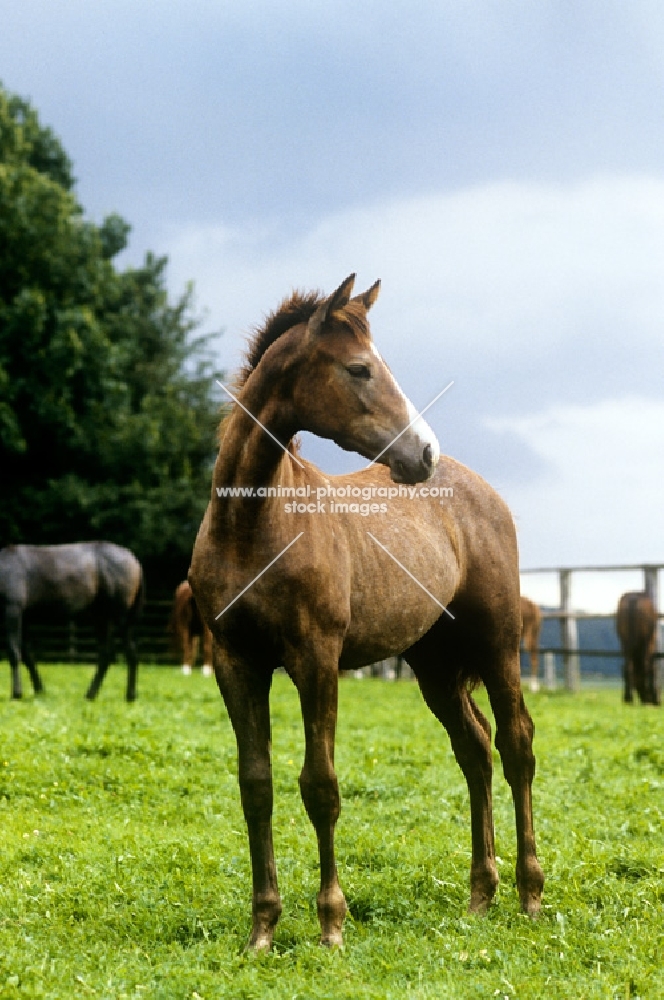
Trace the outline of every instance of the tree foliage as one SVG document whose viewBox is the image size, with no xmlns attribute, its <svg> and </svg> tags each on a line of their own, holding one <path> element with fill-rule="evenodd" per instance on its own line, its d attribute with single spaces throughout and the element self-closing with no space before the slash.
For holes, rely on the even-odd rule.
<svg viewBox="0 0 664 1000">
<path fill-rule="evenodd" d="M 0 87 L 0 447 L 2 466 L 0 493 L 0 544 L 19 541 L 38 543 L 104 538 L 129 546 L 145 561 L 185 569 L 195 533 L 208 499 L 219 402 L 214 390 L 215 371 L 208 337 L 194 336 L 198 321 L 193 312 L 191 286 L 173 305 L 165 288 L 166 258 L 147 255 L 142 267 L 119 270 L 113 259 L 125 248 L 130 226 L 116 214 L 96 225 L 86 220 L 75 196 L 71 162 L 51 130 L 42 126 L 33 108 Z"/>
</svg>

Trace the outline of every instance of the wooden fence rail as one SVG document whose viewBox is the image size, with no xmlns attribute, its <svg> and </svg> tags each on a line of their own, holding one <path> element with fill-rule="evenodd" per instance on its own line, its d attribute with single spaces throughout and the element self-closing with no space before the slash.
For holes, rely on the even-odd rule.
<svg viewBox="0 0 664 1000">
<path fill-rule="evenodd" d="M 574 573 L 640 571 L 643 579 L 643 589 L 649 593 L 655 605 L 659 609 L 658 575 L 664 564 L 637 564 L 632 565 L 563 567 L 528 569 L 522 570 L 522 576 L 557 573 L 558 577 L 559 607 L 543 610 L 543 618 L 559 620 L 560 634 L 560 645 L 547 644 L 541 647 L 549 672 L 555 655 L 562 656 L 565 687 L 573 691 L 579 690 L 581 676 L 580 657 L 621 657 L 619 649 L 581 649 L 579 643 L 578 622 L 586 618 L 611 619 L 615 614 L 600 614 L 575 610 L 571 607 L 573 577 Z M 49 624 L 34 624 L 31 629 L 37 662 L 93 663 L 96 657 L 96 646 L 93 629 L 89 624 L 78 622 L 53 622 Z M 137 638 L 141 662 L 165 665 L 176 663 L 178 658 L 168 631 L 168 623 L 172 605 L 172 597 L 162 594 L 147 601 L 137 629 Z M 408 667 L 399 658 L 365 669 L 364 674 L 368 676 L 412 676 Z M 0 621 L 0 656 L 5 654 L 4 622 Z M 660 662 L 664 655 L 660 628 L 658 636 L 658 657 Z"/>
<path fill-rule="evenodd" d="M 96 659 L 96 641 L 92 625 L 85 621 L 50 621 L 30 625 L 30 636 L 38 662 L 94 663 Z M 145 663 L 162 664 L 175 664 L 178 658 L 168 631 L 168 623 L 172 606 L 172 598 L 155 598 L 147 601 L 136 629 L 136 635 L 140 660 Z M 4 629 L 4 622 L 0 622 L 0 657 L 4 657 L 6 648 Z"/>
</svg>

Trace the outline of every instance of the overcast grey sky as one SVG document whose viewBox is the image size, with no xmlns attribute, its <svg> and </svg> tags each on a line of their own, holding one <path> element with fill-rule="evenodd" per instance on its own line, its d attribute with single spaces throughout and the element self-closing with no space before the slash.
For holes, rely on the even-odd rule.
<svg viewBox="0 0 664 1000">
<path fill-rule="evenodd" d="M 74 160 L 78 195 L 88 215 L 99 222 L 110 211 L 119 211 L 134 227 L 127 262 L 139 261 L 147 248 L 170 256 L 169 283 L 175 294 L 192 278 L 208 328 L 225 328 L 219 354 L 229 370 L 237 364 L 246 331 L 294 287 L 332 289 L 352 270 L 363 287 L 382 277 L 384 287 L 371 319 L 376 342 L 414 403 L 421 408 L 452 378 L 456 385 L 428 412 L 443 449 L 484 474 L 512 504 L 525 566 L 664 560 L 664 5 L 656 1 L 398 0 L 393 3 L 296 0 L 131 0 L 58 0 L 3 0 L 0 30 L 0 78 L 6 87 L 32 100 Z M 346 455 L 307 443 L 305 448 L 332 472 L 357 466 Z"/>
</svg>

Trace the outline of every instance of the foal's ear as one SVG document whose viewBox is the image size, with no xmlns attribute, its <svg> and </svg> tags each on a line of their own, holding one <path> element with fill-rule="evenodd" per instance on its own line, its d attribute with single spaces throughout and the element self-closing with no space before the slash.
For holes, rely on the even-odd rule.
<svg viewBox="0 0 664 1000">
<path fill-rule="evenodd" d="M 373 306 L 379 294 L 381 283 L 379 278 L 367 291 L 359 295 L 353 297 L 352 301 L 360 303 L 364 308 L 366 312 Z"/>
<path fill-rule="evenodd" d="M 321 302 L 311 317 L 308 323 L 308 331 L 312 334 L 316 335 L 321 331 L 322 327 L 330 314 L 348 304 L 354 283 L 356 275 L 353 273 L 328 297 Z"/>
</svg>

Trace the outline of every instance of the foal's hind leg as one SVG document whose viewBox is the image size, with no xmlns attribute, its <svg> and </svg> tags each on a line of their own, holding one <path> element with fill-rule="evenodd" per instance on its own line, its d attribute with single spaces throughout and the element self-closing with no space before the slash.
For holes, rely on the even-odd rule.
<svg viewBox="0 0 664 1000">
<path fill-rule="evenodd" d="M 539 911 L 544 878 L 542 870 L 537 859 L 532 814 L 532 785 L 535 769 L 535 759 L 532 749 L 534 726 L 521 694 L 518 654 L 506 662 L 500 670 L 485 671 L 485 681 L 496 723 L 496 744 L 501 756 L 505 777 L 511 789 L 515 809 L 517 848 L 516 880 L 523 912 L 535 917 Z"/>
<path fill-rule="evenodd" d="M 494 833 L 492 807 L 492 772 L 491 731 L 489 723 L 466 690 L 440 671 L 438 663 L 434 669 L 429 662 L 425 662 L 412 650 L 407 656 L 416 676 L 426 703 L 448 732 L 454 753 L 466 779 L 470 797 L 472 853 L 470 882 L 471 888 L 469 912 L 484 913 L 491 903 L 499 881 L 495 860 Z"/>
<path fill-rule="evenodd" d="M 287 668 L 297 688 L 300 699 L 305 733 L 305 758 L 299 781 L 302 799 L 317 836 L 321 878 L 317 902 L 318 915 L 321 929 L 321 945 L 342 947 L 342 928 L 347 908 L 345 898 L 338 881 L 334 847 L 335 828 L 340 812 L 340 797 L 338 783 L 334 768 L 334 748 L 337 714 L 338 688 L 338 660 L 339 650 L 335 649 L 322 663 L 321 657 L 322 639 L 316 653 L 298 660 Z"/>
<path fill-rule="evenodd" d="M 271 949 L 274 931 L 282 910 L 278 888 L 272 836 L 273 789 L 270 751 L 269 693 L 272 675 L 267 671 L 254 671 L 243 661 L 231 661 L 215 647 L 214 654 L 216 678 L 230 717 L 236 737 L 238 752 L 238 773 L 243 810 L 248 830 L 253 882 L 252 917 L 252 932 L 246 949 L 258 951 Z"/>
</svg>

